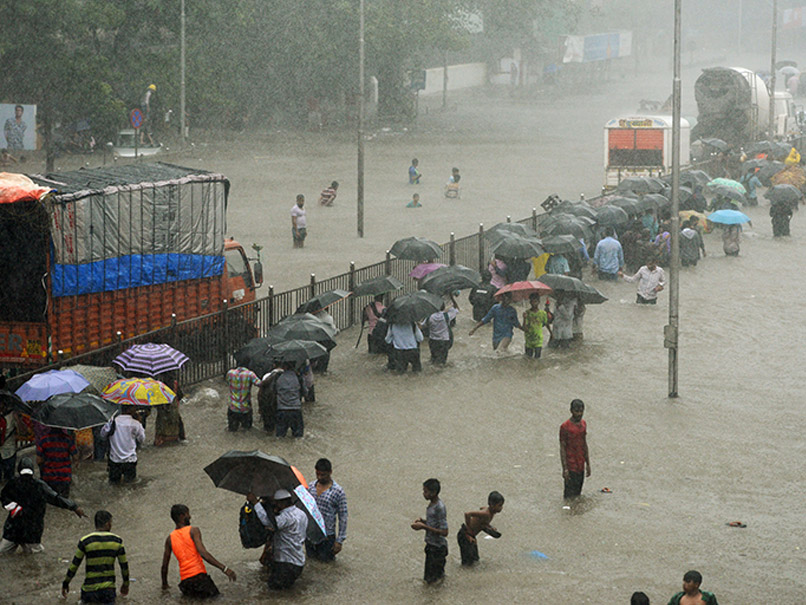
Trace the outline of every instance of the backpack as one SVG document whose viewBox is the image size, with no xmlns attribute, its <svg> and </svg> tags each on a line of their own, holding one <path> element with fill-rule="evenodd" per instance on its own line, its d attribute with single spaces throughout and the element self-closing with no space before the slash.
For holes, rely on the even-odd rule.
<svg viewBox="0 0 806 605">
<path fill-rule="evenodd" d="M 243 548 L 259 548 L 265 546 L 268 536 L 268 532 L 263 524 L 258 517 L 253 507 L 247 502 L 241 507 L 239 515 L 239 533 Z"/>
</svg>

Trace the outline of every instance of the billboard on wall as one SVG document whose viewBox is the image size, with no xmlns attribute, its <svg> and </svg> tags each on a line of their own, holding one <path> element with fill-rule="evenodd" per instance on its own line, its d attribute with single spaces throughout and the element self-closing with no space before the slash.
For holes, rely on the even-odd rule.
<svg viewBox="0 0 806 605">
<path fill-rule="evenodd" d="M 593 62 L 629 56 L 631 55 L 631 45 L 632 31 L 625 31 L 590 35 L 586 36 L 565 36 L 561 38 L 562 63 L 580 63 Z"/>
<path fill-rule="evenodd" d="M 788 9 L 783 9 L 782 14 L 782 28 L 783 30 L 800 28 L 806 26 L 806 6 L 797 7 Z"/>
<path fill-rule="evenodd" d="M 0 148 L 8 149 L 12 153 L 27 150 L 36 150 L 36 105 L 16 104 L 0 104 Z"/>
</svg>

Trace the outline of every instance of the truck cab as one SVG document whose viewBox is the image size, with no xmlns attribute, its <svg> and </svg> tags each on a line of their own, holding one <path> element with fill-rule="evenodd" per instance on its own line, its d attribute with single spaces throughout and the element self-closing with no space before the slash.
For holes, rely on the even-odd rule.
<svg viewBox="0 0 806 605">
<path fill-rule="evenodd" d="M 231 238 L 224 239 L 224 253 L 226 264 L 226 294 L 231 304 L 240 304 L 254 301 L 256 297 L 255 291 L 262 285 L 263 280 L 261 263 L 257 261 L 254 266 L 250 266 L 249 259 L 240 243 Z"/>
</svg>

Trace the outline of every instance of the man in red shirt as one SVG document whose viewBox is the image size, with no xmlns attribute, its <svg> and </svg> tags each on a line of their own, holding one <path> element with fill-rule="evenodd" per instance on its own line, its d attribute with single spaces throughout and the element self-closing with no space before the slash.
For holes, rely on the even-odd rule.
<svg viewBox="0 0 806 605">
<path fill-rule="evenodd" d="M 579 399 L 573 399 L 570 406 L 571 417 L 561 425 L 559 437 L 560 441 L 560 454 L 564 484 L 564 499 L 580 496 L 585 476 L 592 475 L 586 438 L 586 422 L 582 419 L 584 412 L 584 402 Z"/>
</svg>

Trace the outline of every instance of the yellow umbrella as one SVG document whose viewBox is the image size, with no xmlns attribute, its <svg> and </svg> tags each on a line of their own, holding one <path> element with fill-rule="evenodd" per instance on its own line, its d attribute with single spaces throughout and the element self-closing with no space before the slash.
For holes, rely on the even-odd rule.
<svg viewBox="0 0 806 605">
<path fill-rule="evenodd" d="M 104 399 L 123 405 L 146 406 L 154 406 L 168 404 L 174 401 L 176 394 L 163 383 L 154 379 L 144 378 L 127 378 L 117 380 L 105 388 L 102 394 Z"/>
<path fill-rule="evenodd" d="M 692 210 L 685 210 L 679 212 L 679 217 L 684 220 L 688 220 L 692 216 L 696 216 L 699 220 L 699 225 L 702 226 L 706 233 L 711 231 L 711 226 L 709 223 L 705 214 Z"/>
</svg>

